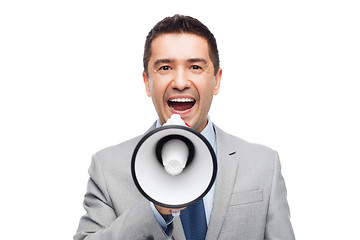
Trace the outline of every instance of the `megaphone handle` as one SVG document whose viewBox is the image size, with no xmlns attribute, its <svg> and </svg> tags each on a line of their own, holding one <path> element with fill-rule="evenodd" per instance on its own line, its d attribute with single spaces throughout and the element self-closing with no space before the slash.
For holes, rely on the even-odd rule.
<svg viewBox="0 0 360 240">
<path fill-rule="evenodd" d="M 180 210 L 177 210 L 173 209 L 172 211 L 171 209 L 172 215 L 173 217 L 177 217 L 180 216 Z"/>
</svg>

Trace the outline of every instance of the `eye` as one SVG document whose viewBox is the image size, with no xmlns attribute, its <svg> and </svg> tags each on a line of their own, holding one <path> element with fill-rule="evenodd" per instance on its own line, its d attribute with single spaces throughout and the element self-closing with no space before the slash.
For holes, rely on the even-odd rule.
<svg viewBox="0 0 360 240">
<path fill-rule="evenodd" d="M 194 73 L 198 73 L 202 72 L 203 68 L 201 66 L 197 65 L 191 65 L 190 68 L 190 70 L 194 72 Z"/>
<path fill-rule="evenodd" d="M 167 71 L 171 70 L 171 67 L 169 66 L 162 66 L 158 69 L 161 71 Z"/>
<path fill-rule="evenodd" d="M 201 67 L 197 65 L 193 65 L 192 64 L 191 69 L 197 70 L 202 68 Z"/>
</svg>

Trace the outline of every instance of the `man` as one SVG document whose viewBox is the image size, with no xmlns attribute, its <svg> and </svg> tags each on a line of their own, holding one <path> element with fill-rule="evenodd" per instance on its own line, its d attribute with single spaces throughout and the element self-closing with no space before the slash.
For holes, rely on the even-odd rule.
<svg viewBox="0 0 360 240">
<path fill-rule="evenodd" d="M 144 70 L 143 77 L 147 95 L 151 97 L 159 118 L 150 130 L 161 126 L 174 114 L 178 114 L 194 129 L 202 133 L 209 141 L 217 155 L 218 165 L 218 173 L 214 186 L 202 201 L 204 205 L 201 210 L 205 212 L 207 226 L 206 239 L 295 239 L 289 217 L 289 209 L 287 204 L 285 183 L 281 174 L 279 159 L 276 152 L 264 146 L 248 143 L 224 132 L 210 121 L 208 114 L 214 95 L 218 94 L 223 70 L 219 67 L 219 57 L 215 38 L 207 28 L 197 20 L 186 16 L 176 15 L 162 20 L 151 30 L 146 39 L 144 55 Z M 140 194 L 132 180 L 130 163 L 133 151 L 141 136 L 103 150 L 94 155 L 89 171 L 90 177 L 84 203 L 87 214 L 82 217 L 74 239 L 180 239 L 185 239 L 188 234 L 184 229 L 186 224 L 182 218 L 170 216 L 171 210 L 150 203 Z"/>
</svg>

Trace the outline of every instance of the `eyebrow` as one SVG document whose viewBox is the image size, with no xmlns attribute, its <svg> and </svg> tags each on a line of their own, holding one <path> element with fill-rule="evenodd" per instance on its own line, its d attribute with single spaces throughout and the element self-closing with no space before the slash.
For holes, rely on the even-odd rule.
<svg viewBox="0 0 360 240">
<path fill-rule="evenodd" d="M 154 63 L 154 67 L 155 67 L 161 64 L 166 63 L 170 63 L 175 62 L 175 59 L 165 58 L 161 58 L 163 59 L 157 59 Z"/>
<path fill-rule="evenodd" d="M 192 63 L 203 62 L 201 63 L 207 64 L 207 63 L 206 59 L 202 58 L 191 58 L 187 60 L 187 62 Z"/>
<path fill-rule="evenodd" d="M 155 67 L 161 64 L 168 63 L 172 63 L 176 61 L 175 59 L 169 58 L 163 58 L 155 60 L 154 64 L 154 68 Z M 191 59 L 187 59 L 186 62 L 191 63 L 196 63 L 201 62 L 205 64 L 207 64 L 207 63 L 206 59 L 202 58 L 189 58 Z"/>
</svg>

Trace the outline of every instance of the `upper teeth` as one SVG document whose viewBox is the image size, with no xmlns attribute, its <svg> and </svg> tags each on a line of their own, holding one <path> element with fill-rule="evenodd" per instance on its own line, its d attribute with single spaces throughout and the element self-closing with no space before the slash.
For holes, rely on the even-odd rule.
<svg viewBox="0 0 360 240">
<path fill-rule="evenodd" d="M 195 100 L 191 98 L 173 98 L 175 99 L 171 99 L 170 101 L 175 102 L 192 102 Z"/>
</svg>

